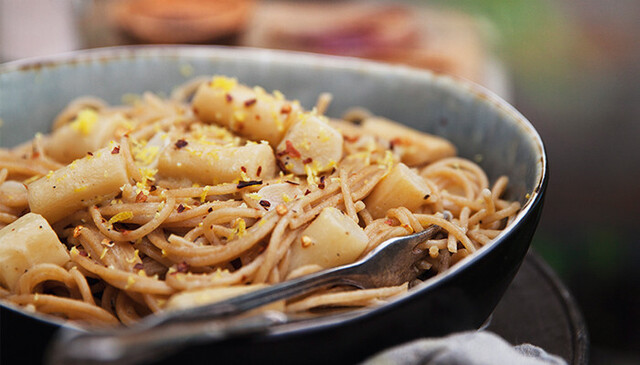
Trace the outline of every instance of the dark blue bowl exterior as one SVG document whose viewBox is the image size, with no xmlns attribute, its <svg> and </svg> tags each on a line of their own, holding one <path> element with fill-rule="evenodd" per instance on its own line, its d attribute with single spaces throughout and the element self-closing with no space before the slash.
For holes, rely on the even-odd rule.
<svg viewBox="0 0 640 365">
<path fill-rule="evenodd" d="M 163 48 L 119 49 L 80 54 L 79 60 L 69 61 L 69 55 L 34 68 L 34 63 L 0 68 L 0 102 L 21 102 L 26 96 L 50 101 L 29 112 L 33 117 L 0 131 L 0 145 L 7 146 L 16 145 L 21 134 L 31 135 L 44 127 L 34 123 L 58 110 L 71 99 L 66 93 L 88 94 L 90 90 L 114 103 L 123 92 L 158 91 L 158 84 L 143 78 L 144 82 L 126 81 L 136 87 L 100 84 L 101 74 L 118 75 L 121 66 L 158 75 L 170 63 L 191 62 L 199 72 L 241 73 L 252 83 L 283 90 L 293 87 L 305 105 L 309 106 L 319 91 L 330 91 L 342 96 L 333 103 L 331 110 L 342 111 L 346 106 L 363 105 L 382 115 L 408 114 L 404 123 L 452 139 L 466 158 L 473 158 L 473 151 L 485 146 L 483 166 L 488 169 L 491 180 L 502 174 L 509 174 L 516 184 L 510 195 L 524 203 L 526 212 L 507 234 L 428 284 L 391 303 L 339 321 L 302 326 L 292 330 L 275 330 L 271 333 L 223 342 L 198 345 L 162 358 L 167 363 L 190 360 L 214 359 L 219 362 L 242 363 L 327 363 L 353 363 L 390 346 L 423 336 L 438 336 L 458 331 L 478 328 L 490 315 L 517 271 L 527 251 L 539 219 L 548 178 L 546 158 L 542 142 L 526 120 L 505 103 L 475 87 L 420 71 L 394 68 L 358 61 L 263 51 L 181 47 Z M 2 362 L 38 363 L 42 360 L 45 348 L 61 322 L 49 321 L 0 305 L 0 337 Z M 23 69 L 39 87 L 30 86 L 21 92 L 8 92 L 6 86 L 19 84 Z M 379 100 L 363 104 L 375 87 L 388 87 L 395 98 Z M 185 78 L 175 70 L 165 73 L 165 84 L 175 85 Z M 0 117 L 7 119 L 20 117 L 21 108 L 4 108 L 10 111 L 4 115 L 0 104 Z M 60 81 L 70 85 L 56 90 L 55 78 L 60 71 L 72 76 Z M 429 103 L 433 106 L 422 111 L 409 102 L 412 96 L 425 99 L 413 104 Z M 346 79 L 332 80 L 329 74 L 341 71 Z M 299 87 L 300 77 L 303 84 L 319 80 L 312 88 Z M 358 88 L 345 94 L 344 83 Z M 479 120 L 460 127 L 457 121 Z M 501 123 L 502 119 L 518 120 L 516 123 Z M 208 62 L 215 62 L 214 72 Z M 404 83 L 394 81 L 398 76 Z M 524 198 L 529 191 L 532 198 Z"/>
</svg>

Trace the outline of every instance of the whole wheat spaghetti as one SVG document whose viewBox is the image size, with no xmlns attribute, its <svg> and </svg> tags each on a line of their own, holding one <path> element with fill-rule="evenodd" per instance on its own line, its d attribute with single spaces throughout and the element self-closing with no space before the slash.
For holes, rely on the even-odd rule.
<svg viewBox="0 0 640 365">
<path fill-rule="evenodd" d="M 276 91 L 271 93 L 239 84 L 235 79 L 219 76 L 181 86 L 166 100 L 148 92 L 125 105 L 113 106 L 90 96 L 75 100 L 53 120 L 53 131 L 11 149 L 0 149 L 0 299 L 25 308 L 91 324 L 130 324 L 147 315 L 220 300 L 268 285 L 359 259 L 388 238 L 413 233 L 434 224 L 443 228 L 437 236 L 419 246 L 428 254 L 417 266 L 431 275 L 441 272 L 493 240 L 520 210 L 519 203 L 501 199 L 508 185 L 507 177 L 500 177 L 492 186 L 480 166 L 458 156 L 452 143 L 354 108 L 339 121 L 322 115 L 332 97 L 324 93 L 310 112 Z M 334 306 L 347 307 L 371 305 L 406 291 L 409 283 L 400 286 L 362 290 L 341 286 L 271 307 L 293 313 Z"/>
</svg>

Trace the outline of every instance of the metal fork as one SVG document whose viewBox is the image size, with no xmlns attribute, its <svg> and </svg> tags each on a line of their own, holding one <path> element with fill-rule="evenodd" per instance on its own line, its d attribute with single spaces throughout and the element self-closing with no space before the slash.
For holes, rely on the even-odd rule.
<svg viewBox="0 0 640 365">
<path fill-rule="evenodd" d="M 422 231 L 411 235 L 393 238 L 385 241 L 362 259 L 354 263 L 322 271 L 287 281 L 216 303 L 149 317 L 127 329 L 104 331 L 81 332 L 68 329 L 61 331 L 50 352 L 50 363 L 132 363 L 149 360 L 148 355 L 158 355 L 189 343 L 264 332 L 272 325 L 287 322 L 287 317 L 282 313 L 269 311 L 247 316 L 248 311 L 276 301 L 295 298 L 321 288 L 337 285 L 348 285 L 360 288 L 371 288 L 400 285 L 417 277 L 421 271 L 414 264 L 425 255 L 415 247 L 433 236 L 441 229 L 433 225 Z"/>
</svg>

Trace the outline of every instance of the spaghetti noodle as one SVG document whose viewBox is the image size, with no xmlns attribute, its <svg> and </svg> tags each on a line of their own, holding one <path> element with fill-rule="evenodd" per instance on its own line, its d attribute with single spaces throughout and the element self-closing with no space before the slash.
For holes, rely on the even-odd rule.
<svg viewBox="0 0 640 365">
<path fill-rule="evenodd" d="M 494 239 L 519 211 L 519 204 L 501 199 L 509 180 L 502 176 L 492 186 L 478 164 L 455 156 L 455 149 L 447 140 L 415 131 L 356 108 L 339 121 L 322 115 L 332 97 L 322 94 L 315 109 L 308 111 L 278 92 L 268 93 L 260 88 L 249 88 L 228 77 L 216 77 L 182 86 L 167 100 L 147 92 L 126 106 L 110 106 L 95 97 L 74 100 L 53 122 L 53 131 L 11 149 L 0 149 L 0 298 L 25 308 L 91 324 L 130 324 L 149 314 L 218 300 L 273 283 L 357 260 L 388 238 L 413 233 L 433 224 L 443 227 L 439 234 L 418 247 L 429 254 L 417 266 L 433 275 L 441 272 Z M 409 283 L 396 287 L 361 290 L 339 287 L 279 305 L 280 310 L 296 312 L 329 306 L 367 306 L 406 291 Z"/>
</svg>

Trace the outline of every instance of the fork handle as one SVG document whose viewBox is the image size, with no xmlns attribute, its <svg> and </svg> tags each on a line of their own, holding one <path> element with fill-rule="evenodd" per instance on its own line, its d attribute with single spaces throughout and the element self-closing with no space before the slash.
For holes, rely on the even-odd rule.
<svg viewBox="0 0 640 365">
<path fill-rule="evenodd" d="M 326 271 L 323 271 L 286 281 L 223 301 L 190 309 L 183 311 L 170 313 L 163 322 L 207 319 L 237 315 L 256 308 L 281 300 L 295 298 L 313 291 L 320 288 L 335 284 L 341 283 L 355 285 L 355 283 L 351 283 L 344 275 L 345 267 L 341 267 Z"/>
</svg>

